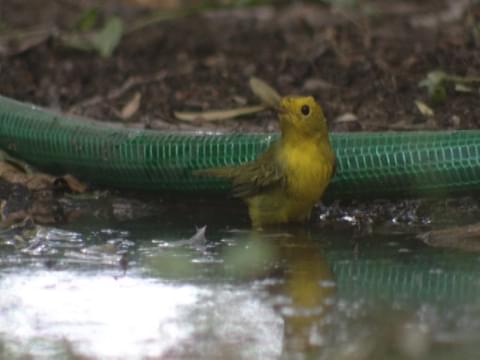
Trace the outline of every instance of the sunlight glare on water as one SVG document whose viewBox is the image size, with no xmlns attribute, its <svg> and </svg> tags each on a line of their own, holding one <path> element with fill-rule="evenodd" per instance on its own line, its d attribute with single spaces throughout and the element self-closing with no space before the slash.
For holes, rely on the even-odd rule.
<svg viewBox="0 0 480 360">
<path fill-rule="evenodd" d="M 79 345 L 79 352 L 105 357 L 113 357 L 117 356 L 134 357 L 140 354 L 151 356 L 160 354 L 184 339 L 191 333 L 192 327 L 177 318 L 183 309 L 194 304 L 202 292 L 193 286 L 173 286 L 149 280 L 128 277 L 116 279 L 112 276 L 100 275 L 92 276 L 66 272 L 41 271 L 12 274 L 1 279 L 0 286 L 0 310 L 5 314 L 0 323 L 0 333 L 6 334 L 21 345 L 34 344 L 35 338 L 59 339 L 65 338 Z M 44 349 L 46 358 L 49 356 L 48 349 Z"/>
<path fill-rule="evenodd" d="M 235 342 L 248 340 L 252 346 L 245 350 L 245 358 L 273 358 L 281 352 L 282 322 L 267 305 L 258 300 L 253 293 L 238 289 L 214 289 L 207 287 L 166 283 L 159 280 L 128 276 L 118 278 L 111 274 L 82 274 L 66 271 L 21 271 L 4 274 L 0 279 L 0 334 L 17 346 L 16 351 L 28 349 L 38 357 L 48 359 L 58 351 L 58 340 L 65 340 L 72 344 L 76 352 L 104 359 L 116 358 L 140 359 L 148 356 L 157 357 L 170 353 L 179 355 L 201 336 L 205 339 L 212 338 L 212 346 L 217 342 Z M 206 334 L 198 334 L 201 329 L 206 330 Z"/>
</svg>

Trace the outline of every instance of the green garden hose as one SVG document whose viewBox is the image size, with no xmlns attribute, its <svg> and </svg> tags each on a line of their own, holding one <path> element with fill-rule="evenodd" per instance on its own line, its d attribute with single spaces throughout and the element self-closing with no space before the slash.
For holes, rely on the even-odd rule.
<svg viewBox="0 0 480 360">
<path fill-rule="evenodd" d="M 0 147 L 12 155 L 53 173 L 70 173 L 80 178 L 96 184 L 135 189 L 179 191 L 228 191 L 229 185 L 225 180 L 192 175 L 192 170 L 236 164 L 252 160 L 279 135 L 272 134 L 177 133 L 115 128 L 93 121 L 65 115 L 6 98 L 0 96 Z M 457 194 L 477 191 L 480 187 L 480 131 L 427 131 L 421 132 L 333 133 L 330 137 L 337 156 L 337 172 L 326 194 L 333 198 L 388 197 L 439 194 Z"/>
</svg>

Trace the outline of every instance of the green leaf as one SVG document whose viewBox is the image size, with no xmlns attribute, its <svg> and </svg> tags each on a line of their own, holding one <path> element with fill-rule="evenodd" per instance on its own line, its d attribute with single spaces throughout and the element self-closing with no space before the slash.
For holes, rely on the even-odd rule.
<svg viewBox="0 0 480 360">
<path fill-rule="evenodd" d="M 96 8 L 89 8 L 82 12 L 75 25 L 74 24 L 74 29 L 81 31 L 92 31 L 98 19 L 98 9 Z"/>
<path fill-rule="evenodd" d="M 95 51 L 103 57 L 110 57 L 122 38 L 124 31 L 124 26 L 123 21 L 119 18 L 115 16 L 109 18 L 101 29 L 97 31 L 64 33 L 60 34 L 59 38 L 65 46 L 85 51 Z"/>
<path fill-rule="evenodd" d="M 428 73 L 426 78 L 419 82 L 419 86 L 421 87 L 425 87 L 428 89 L 429 93 L 436 87 L 441 86 L 444 81 L 446 80 L 447 76 L 447 74 L 442 71 L 432 71 Z"/>
<path fill-rule="evenodd" d="M 439 70 L 436 70 L 428 73 L 426 78 L 419 82 L 419 87 L 426 87 L 431 101 L 432 103 L 437 104 L 443 102 L 447 98 L 446 83 L 453 84 L 455 91 L 459 92 L 468 93 L 473 92 L 474 90 L 471 85 L 476 83 L 480 83 L 480 77 L 476 76 L 461 76 L 449 74 Z"/>
<path fill-rule="evenodd" d="M 442 71 L 436 70 L 438 71 L 433 71 L 428 73 L 426 78 L 418 83 L 420 87 L 426 87 L 428 92 L 429 97 L 433 104 L 437 104 L 441 103 L 446 100 L 447 94 L 446 89 L 444 85 L 448 77 L 446 73 Z"/>
<path fill-rule="evenodd" d="M 440 84 L 436 86 L 430 89 L 429 88 L 429 92 L 430 100 L 431 100 L 433 104 L 439 104 L 443 103 L 446 99 L 447 97 L 447 93 L 446 89 L 443 84 Z"/>
<path fill-rule="evenodd" d="M 65 34 L 60 34 L 59 38 L 64 46 L 84 51 L 91 51 L 95 50 L 92 44 L 92 33 L 67 33 Z"/>
<path fill-rule="evenodd" d="M 115 16 L 108 18 L 103 28 L 93 36 L 92 43 L 96 51 L 103 57 L 110 57 L 115 49 L 118 45 L 123 35 L 124 28 L 123 21 L 118 17 Z"/>
</svg>

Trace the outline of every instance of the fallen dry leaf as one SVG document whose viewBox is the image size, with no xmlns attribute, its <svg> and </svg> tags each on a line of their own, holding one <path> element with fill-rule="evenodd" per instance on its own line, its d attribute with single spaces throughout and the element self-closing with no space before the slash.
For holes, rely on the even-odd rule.
<svg viewBox="0 0 480 360">
<path fill-rule="evenodd" d="M 428 120 L 423 123 L 415 124 L 412 123 L 404 119 L 398 121 L 394 123 L 390 126 L 390 129 L 395 130 L 400 130 L 402 131 L 407 130 L 409 131 L 414 130 L 418 131 L 427 130 L 433 130 L 438 129 L 438 125 L 432 117 L 429 117 Z"/>
<path fill-rule="evenodd" d="M 15 159 L 4 153 L 0 156 L 5 160 L 0 160 L 0 178 L 10 183 L 23 185 L 31 191 L 44 190 L 48 190 L 58 186 L 59 181 L 64 182 L 69 191 L 82 193 L 86 191 L 87 186 L 71 175 L 66 175 L 62 177 L 57 177 L 44 173 L 38 172 L 27 164 L 20 160 Z"/>
<path fill-rule="evenodd" d="M 64 180 L 68 187 L 72 192 L 80 193 L 84 193 L 87 189 L 87 185 L 79 180 L 73 176 L 69 174 L 67 174 L 60 178 Z"/>
<path fill-rule="evenodd" d="M 434 230 L 420 234 L 417 237 L 430 246 L 439 247 L 443 247 L 459 249 L 467 251 L 480 251 L 480 224 L 472 224 L 474 225 L 461 226 L 438 230 Z"/>
<path fill-rule="evenodd" d="M 434 115 L 434 111 L 427 105 L 423 102 L 419 100 L 416 100 L 415 103 L 417 107 L 421 114 L 427 117 L 431 117 Z"/>
<path fill-rule="evenodd" d="M 213 110 L 201 112 L 174 112 L 175 117 L 180 120 L 189 122 L 196 121 L 219 121 L 231 119 L 236 117 L 248 115 L 262 111 L 266 109 L 266 105 L 256 105 L 252 106 L 247 106 L 233 109 L 217 110 Z"/>
<path fill-rule="evenodd" d="M 124 120 L 128 120 L 130 118 L 139 110 L 141 102 L 141 97 L 142 97 L 140 92 L 135 92 L 135 93 L 132 97 L 125 105 L 120 112 L 119 116 Z"/>
<path fill-rule="evenodd" d="M 462 93 L 472 93 L 474 92 L 474 88 L 471 87 L 461 83 L 457 83 L 454 88 L 455 90 L 456 91 Z"/>
<path fill-rule="evenodd" d="M 272 108 L 278 107 L 281 97 L 279 93 L 273 88 L 264 81 L 255 77 L 249 79 L 249 84 L 252 91 L 262 102 L 264 104 Z"/>
<path fill-rule="evenodd" d="M 13 183 L 25 185 L 29 190 L 40 190 L 48 188 L 52 185 L 55 179 L 54 177 L 44 174 L 39 173 L 37 174 L 28 174 L 23 171 L 19 168 L 13 165 L 7 161 L 0 161 L 0 178 L 1 178 L 8 182 Z"/>
</svg>

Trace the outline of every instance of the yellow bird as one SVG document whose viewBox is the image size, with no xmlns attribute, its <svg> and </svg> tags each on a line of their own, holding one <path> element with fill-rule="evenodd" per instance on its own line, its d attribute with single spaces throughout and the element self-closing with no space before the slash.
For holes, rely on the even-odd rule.
<svg viewBox="0 0 480 360">
<path fill-rule="evenodd" d="M 281 133 L 281 137 L 276 141 L 254 161 L 237 166 L 209 169 L 196 171 L 196 175 L 203 175 L 227 178 L 232 181 L 233 189 L 233 195 L 244 199 L 248 206 L 250 219 L 253 227 L 258 228 L 266 225 L 296 222 L 303 222 L 309 219 L 312 207 L 321 197 L 330 180 L 334 173 L 335 165 L 335 155 L 329 140 L 326 120 L 320 105 L 311 97 L 289 96 L 281 99 L 278 109 Z"/>
</svg>

